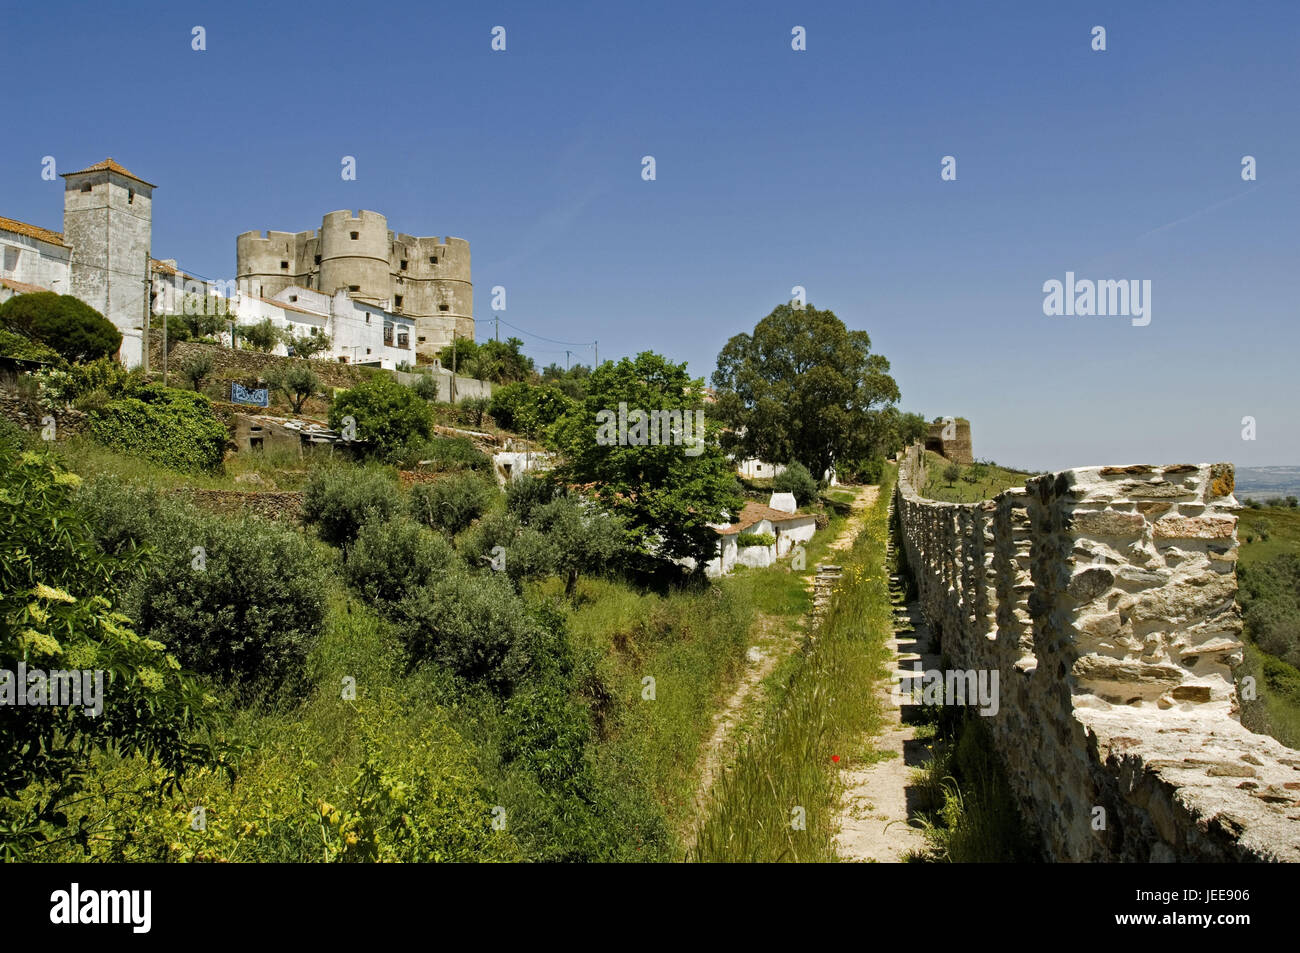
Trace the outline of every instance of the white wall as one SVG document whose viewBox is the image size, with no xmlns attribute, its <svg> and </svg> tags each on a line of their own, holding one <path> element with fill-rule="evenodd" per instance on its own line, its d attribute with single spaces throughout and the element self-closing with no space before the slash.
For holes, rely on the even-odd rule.
<svg viewBox="0 0 1300 953">
<path fill-rule="evenodd" d="M 45 242 L 39 239 L 9 231 L 0 230 L 0 276 L 16 281 L 39 286 L 61 294 L 71 294 L 70 273 L 71 249 Z"/>
</svg>

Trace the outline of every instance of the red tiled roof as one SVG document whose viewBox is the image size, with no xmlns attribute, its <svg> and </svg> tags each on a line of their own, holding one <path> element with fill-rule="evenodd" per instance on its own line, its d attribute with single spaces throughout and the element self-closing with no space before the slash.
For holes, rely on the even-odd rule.
<svg viewBox="0 0 1300 953">
<path fill-rule="evenodd" d="M 55 244 L 64 247 L 68 247 L 64 241 L 62 233 L 8 218 L 0 217 L 0 230 L 8 231 L 34 238 L 51 244 Z"/>
<path fill-rule="evenodd" d="M 737 534 L 764 520 L 768 520 L 774 523 L 781 523 L 797 519 L 808 518 L 811 514 L 797 512 L 791 513 L 773 509 L 767 505 L 751 501 L 745 503 L 738 522 L 716 530 L 721 535 L 728 535 Z"/>
<path fill-rule="evenodd" d="M 42 292 L 50 292 L 52 289 L 16 281 L 9 279 L 0 279 L 0 284 L 10 288 L 22 294 Z"/>
<path fill-rule="evenodd" d="M 147 186 L 156 187 L 153 183 L 148 182 L 133 174 L 110 157 L 102 161 L 77 172 L 60 174 L 64 177 L 99 171 L 110 171 L 138 181 Z"/>
</svg>

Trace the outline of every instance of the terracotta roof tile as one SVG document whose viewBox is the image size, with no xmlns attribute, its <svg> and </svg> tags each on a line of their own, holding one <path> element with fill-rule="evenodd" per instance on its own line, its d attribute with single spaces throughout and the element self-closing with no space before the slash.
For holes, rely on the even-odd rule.
<svg viewBox="0 0 1300 953">
<path fill-rule="evenodd" d="M 109 157 L 102 161 L 77 172 L 63 173 L 62 177 L 98 171 L 111 171 L 140 182 L 151 187 L 157 187 L 152 184 L 140 178 Z"/>
<path fill-rule="evenodd" d="M 20 234 L 64 247 L 70 247 L 64 242 L 62 233 L 8 218 L 0 217 L 0 229 Z"/>
<path fill-rule="evenodd" d="M 53 290 L 44 287 L 16 281 L 9 279 L 0 279 L 0 285 L 10 288 L 22 294 L 42 292 L 50 292 Z"/>
<path fill-rule="evenodd" d="M 773 509 L 762 503 L 751 501 L 745 503 L 737 522 L 716 530 L 721 535 L 728 535 L 737 534 L 764 520 L 768 520 L 774 523 L 781 523 L 799 519 L 809 518 L 811 514 L 798 512 L 792 513 Z"/>
</svg>

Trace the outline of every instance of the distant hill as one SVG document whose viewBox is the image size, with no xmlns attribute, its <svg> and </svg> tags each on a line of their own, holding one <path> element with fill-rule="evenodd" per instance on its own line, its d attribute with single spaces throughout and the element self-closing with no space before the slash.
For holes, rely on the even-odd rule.
<svg viewBox="0 0 1300 953">
<path fill-rule="evenodd" d="M 1239 499 L 1250 497 L 1262 500 L 1280 496 L 1300 495 L 1300 466 L 1239 467 L 1236 470 L 1236 483 L 1234 494 Z"/>
</svg>

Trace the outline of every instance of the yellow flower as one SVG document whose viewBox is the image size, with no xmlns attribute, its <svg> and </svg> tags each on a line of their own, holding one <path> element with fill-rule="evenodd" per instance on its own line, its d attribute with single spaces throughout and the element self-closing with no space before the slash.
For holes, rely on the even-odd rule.
<svg viewBox="0 0 1300 953">
<path fill-rule="evenodd" d="M 50 656 L 62 653 L 62 648 L 58 641 L 46 633 L 41 633 L 31 629 L 26 629 L 20 636 L 20 640 L 33 651 L 37 654 Z"/>
<path fill-rule="evenodd" d="M 76 599 L 69 594 L 62 590 L 48 586 L 44 584 L 38 584 L 30 593 L 38 598 L 47 599 L 69 603 L 75 603 Z"/>
<path fill-rule="evenodd" d="M 61 472 L 55 476 L 54 481 L 56 484 L 77 487 L 81 485 L 82 481 L 78 475 L 68 472 Z"/>
</svg>

